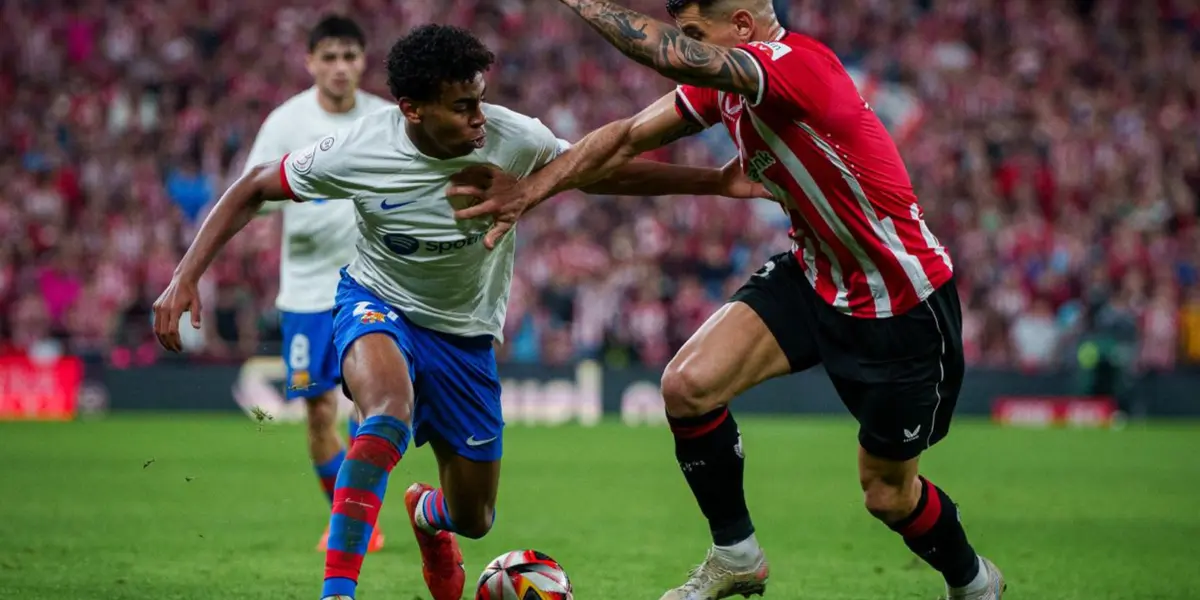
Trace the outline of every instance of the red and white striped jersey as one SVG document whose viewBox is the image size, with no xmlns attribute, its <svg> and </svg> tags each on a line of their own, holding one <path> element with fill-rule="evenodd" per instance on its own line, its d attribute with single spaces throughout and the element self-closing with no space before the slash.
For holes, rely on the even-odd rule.
<svg viewBox="0 0 1200 600">
<path fill-rule="evenodd" d="M 759 94 L 754 98 L 686 85 L 678 88 L 675 105 L 681 116 L 707 127 L 724 122 L 739 150 L 742 167 L 749 177 L 763 183 L 784 205 L 792 224 L 793 250 L 818 294 L 836 309 L 861 318 L 885 318 L 911 310 L 952 277 L 953 269 L 949 255 L 926 225 L 908 174 L 895 144 L 834 53 L 815 39 L 800 34 L 784 32 L 776 41 L 747 43 L 737 48 L 753 56 L 760 69 Z"/>
</svg>

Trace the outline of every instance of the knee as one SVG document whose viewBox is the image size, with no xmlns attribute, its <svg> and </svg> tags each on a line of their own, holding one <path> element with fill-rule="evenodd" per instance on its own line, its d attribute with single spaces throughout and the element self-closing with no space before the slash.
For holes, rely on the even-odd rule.
<svg viewBox="0 0 1200 600">
<path fill-rule="evenodd" d="M 457 534 L 470 539 L 480 539 L 487 535 L 494 523 L 495 512 L 493 506 L 488 504 L 474 507 L 463 515 L 455 515 L 454 529 Z"/>
<path fill-rule="evenodd" d="M 721 404 L 721 400 L 714 391 L 714 387 L 704 373 L 686 363 L 680 364 L 673 361 L 665 370 L 661 380 L 661 391 L 668 415 L 675 417 L 693 417 L 708 413 Z"/>
<path fill-rule="evenodd" d="M 861 482 L 864 495 L 864 502 L 866 510 L 874 517 L 887 524 L 899 522 L 909 516 L 915 508 L 919 497 L 919 487 L 915 487 L 916 480 L 902 483 L 886 480 L 882 478 L 864 478 Z"/>
<path fill-rule="evenodd" d="M 411 397 L 405 394 L 381 390 L 377 392 L 368 389 L 367 393 L 360 394 L 356 392 L 354 397 L 359 416 L 364 420 L 370 417 L 384 415 L 396 418 L 407 423 L 411 423 L 413 404 Z"/>
</svg>

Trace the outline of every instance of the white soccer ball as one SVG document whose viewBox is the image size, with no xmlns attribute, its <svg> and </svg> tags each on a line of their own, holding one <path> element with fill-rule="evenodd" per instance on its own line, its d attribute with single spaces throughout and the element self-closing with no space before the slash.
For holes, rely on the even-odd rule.
<svg viewBox="0 0 1200 600">
<path fill-rule="evenodd" d="M 557 561 L 545 554 L 535 550 L 517 550 L 502 555 L 493 560 L 484 570 L 477 584 L 476 600 L 573 600 L 572 585 L 565 571 Z"/>
</svg>

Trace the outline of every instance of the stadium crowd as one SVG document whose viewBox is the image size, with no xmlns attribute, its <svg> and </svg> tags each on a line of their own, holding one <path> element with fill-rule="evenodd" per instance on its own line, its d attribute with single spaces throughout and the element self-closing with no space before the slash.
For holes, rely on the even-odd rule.
<svg viewBox="0 0 1200 600">
<path fill-rule="evenodd" d="M 788 23 L 829 43 L 869 88 L 899 90 L 914 101 L 893 126 L 932 230 L 953 253 L 964 303 L 967 358 L 972 364 L 1040 369 L 1074 364 L 1082 341 L 1151 371 L 1200 360 L 1200 59 L 1200 10 L 1183 1 L 935 0 L 810 0 L 791 4 Z M 386 96 L 381 64 L 390 41 L 412 24 L 436 20 L 470 27 L 496 51 L 500 61 L 490 76 L 490 100 L 542 118 L 560 137 L 575 141 L 595 126 L 632 114 L 672 88 L 669 83 L 618 54 L 552 0 L 358 0 L 351 2 L 192 0 L 132 2 L 5 1 L 0 9 L 10 33 L 0 43 L 0 345 L 99 353 L 117 362 L 157 360 L 148 312 L 210 205 L 238 174 L 259 123 L 276 104 L 310 84 L 303 66 L 306 27 L 331 7 L 361 19 L 370 41 L 366 89 Z M 600 198 L 569 193 L 543 206 L 523 220 L 503 360 L 552 364 L 599 356 L 614 363 L 660 364 L 768 256 L 790 245 L 777 205 L 715 198 Z M 225 357 L 260 352 L 279 337 L 274 303 L 279 263 L 278 218 L 261 218 L 233 241 L 205 283 L 206 326 L 195 346 L 200 356 Z M 659 152 L 654 159 L 717 165 L 733 154 L 724 132 L 715 129 Z M 623 0 L 627 4 L 666 18 L 659 0 Z"/>
</svg>

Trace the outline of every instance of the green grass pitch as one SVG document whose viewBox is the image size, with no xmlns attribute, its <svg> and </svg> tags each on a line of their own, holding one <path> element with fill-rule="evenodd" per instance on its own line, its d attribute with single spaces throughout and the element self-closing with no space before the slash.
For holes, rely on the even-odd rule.
<svg viewBox="0 0 1200 600">
<path fill-rule="evenodd" d="M 258 425 L 245 418 L 167 415 L 57 424 L 0 424 L 0 598 L 63 600 L 153 600 L 317 599 L 324 557 L 313 549 L 329 513 L 305 455 L 303 429 L 296 425 Z M 1012 600 L 1200 599 L 1200 425 L 1159 424 L 1119 431 L 1001 429 L 979 422 L 959 421 L 948 439 L 927 456 L 924 472 L 956 498 L 975 546 L 1006 570 Z M 470 581 L 494 555 L 527 546 L 547 552 L 565 564 L 581 600 L 654 599 L 678 582 L 707 549 L 707 529 L 673 460 L 671 439 L 665 429 L 608 424 L 593 428 L 508 428 L 498 525 L 485 540 L 463 542 Z M 742 425 L 748 461 L 747 492 L 760 537 L 773 564 L 768 600 L 935 599 L 941 580 L 863 510 L 856 477 L 854 423 L 839 419 L 775 420 L 746 418 Z M 421 578 L 418 555 L 402 510 L 402 492 L 412 480 L 434 477 L 431 451 L 415 449 L 395 470 L 381 520 L 389 541 L 384 552 L 367 556 L 359 600 L 410 600 L 428 597 Z"/>
</svg>

